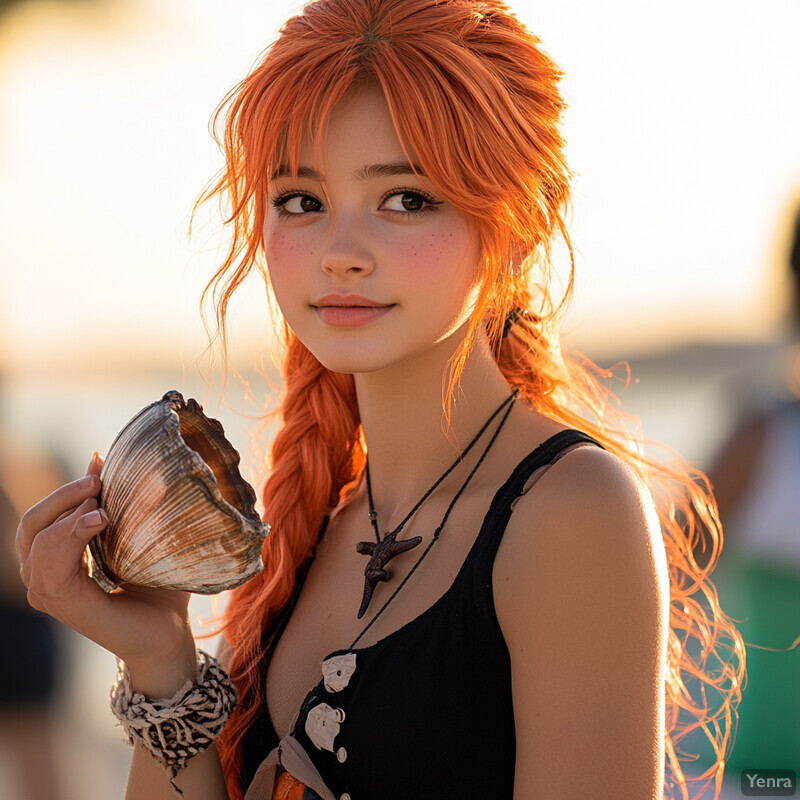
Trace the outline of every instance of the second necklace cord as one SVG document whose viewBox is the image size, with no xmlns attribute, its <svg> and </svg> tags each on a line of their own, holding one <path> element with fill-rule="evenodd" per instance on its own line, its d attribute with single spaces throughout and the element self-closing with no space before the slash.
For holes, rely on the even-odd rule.
<svg viewBox="0 0 800 800">
<path fill-rule="evenodd" d="M 381 539 L 379 534 L 370 483 L 368 461 L 366 468 L 367 487 L 370 511 L 369 517 L 377 536 L 377 543 L 369 542 L 360 542 L 357 546 L 357 552 L 372 556 L 365 570 L 364 594 L 357 618 L 362 617 L 366 611 L 378 581 L 388 580 L 388 574 L 384 568 L 386 564 L 391 558 L 416 546 L 423 540 L 420 536 L 397 542 L 396 536 L 416 511 L 429 496 L 465 457 L 496 417 L 505 409 L 505 413 L 480 457 L 451 501 L 441 521 L 435 530 L 432 538 L 417 561 L 391 595 L 369 623 L 350 646 L 354 647 L 393 600 L 422 562 L 438 538 L 454 506 L 465 490 L 495 442 L 509 415 L 518 394 L 516 389 L 493 413 L 470 443 L 451 466 L 433 485 L 393 531 L 389 532 Z"/>
</svg>

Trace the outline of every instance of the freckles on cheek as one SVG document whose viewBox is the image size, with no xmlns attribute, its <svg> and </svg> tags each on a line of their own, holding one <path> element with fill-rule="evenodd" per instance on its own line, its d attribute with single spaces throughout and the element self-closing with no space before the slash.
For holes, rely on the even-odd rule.
<svg viewBox="0 0 800 800">
<path fill-rule="evenodd" d="M 432 270 L 442 270 L 451 271 L 458 266 L 464 253 L 458 237 L 453 233 L 435 233 L 421 241 L 416 241 L 396 250 L 397 254 L 408 269 L 415 272 L 428 273 Z"/>
<path fill-rule="evenodd" d="M 276 232 L 264 237 L 264 250 L 270 274 L 280 275 L 285 274 L 296 274 L 300 266 L 307 264 L 309 256 L 309 246 L 300 242 L 297 237 L 288 236 L 281 232 Z"/>
<path fill-rule="evenodd" d="M 296 304 L 298 292 L 301 288 L 299 279 L 302 272 L 296 267 L 300 264 L 300 251 L 291 238 L 281 233 L 273 233 L 264 236 L 264 249 L 269 279 L 279 306 L 287 318 L 292 316 L 292 307 Z"/>
<path fill-rule="evenodd" d="M 272 231 L 266 230 L 263 240 L 264 251 L 268 262 L 273 262 L 277 265 L 296 265 L 300 264 L 307 266 L 311 260 L 312 264 L 319 256 L 319 247 L 317 242 L 308 235 L 294 235 L 278 230 Z"/>
<path fill-rule="evenodd" d="M 264 250 L 271 274 L 274 271 L 280 271 L 282 266 L 292 261 L 297 255 L 292 253 L 294 249 L 285 235 L 281 233 L 267 233 L 264 238 Z"/>
</svg>

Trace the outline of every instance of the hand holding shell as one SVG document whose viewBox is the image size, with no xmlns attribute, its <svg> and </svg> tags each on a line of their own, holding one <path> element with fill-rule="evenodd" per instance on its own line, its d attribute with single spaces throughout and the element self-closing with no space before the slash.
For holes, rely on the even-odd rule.
<svg viewBox="0 0 800 800">
<path fill-rule="evenodd" d="M 221 423 L 204 415 L 201 406 L 193 399 L 186 400 L 174 389 L 136 415 L 115 439 L 107 455 L 101 475 L 101 503 L 110 520 L 106 530 L 92 539 L 88 547 L 92 577 L 107 593 L 123 583 L 212 594 L 240 585 L 262 570 L 261 548 L 269 529 L 255 511 L 255 492 L 238 471 L 239 455 L 225 437 Z"/>
</svg>

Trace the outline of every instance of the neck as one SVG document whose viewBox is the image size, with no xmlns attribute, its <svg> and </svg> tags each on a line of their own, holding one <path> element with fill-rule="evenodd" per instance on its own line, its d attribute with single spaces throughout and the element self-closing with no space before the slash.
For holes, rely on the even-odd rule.
<svg viewBox="0 0 800 800">
<path fill-rule="evenodd" d="M 453 336 L 422 354 L 395 366 L 373 373 L 356 374 L 355 383 L 361 418 L 368 450 L 373 495 L 383 528 L 398 522 L 466 447 L 496 408 L 509 396 L 510 390 L 490 353 L 488 343 L 482 338 L 473 348 L 455 393 L 449 428 L 444 416 L 443 395 L 447 361 L 454 353 L 461 339 Z M 489 440 L 493 426 L 475 446 L 479 451 Z"/>
</svg>

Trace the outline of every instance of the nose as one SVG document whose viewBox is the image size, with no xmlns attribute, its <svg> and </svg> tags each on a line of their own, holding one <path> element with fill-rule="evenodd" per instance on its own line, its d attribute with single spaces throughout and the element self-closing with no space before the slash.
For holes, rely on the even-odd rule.
<svg viewBox="0 0 800 800">
<path fill-rule="evenodd" d="M 333 277 L 353 277 L 369 275 L 375 269 L 375 262 L 374 255 L 366 237 L 353 221 L 339 220 L 330 230 L 330 235 L 324 251 L 321 266 L 326 275 Z"/>
</svg>

